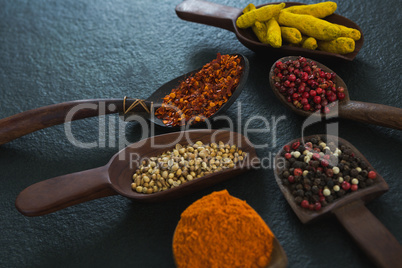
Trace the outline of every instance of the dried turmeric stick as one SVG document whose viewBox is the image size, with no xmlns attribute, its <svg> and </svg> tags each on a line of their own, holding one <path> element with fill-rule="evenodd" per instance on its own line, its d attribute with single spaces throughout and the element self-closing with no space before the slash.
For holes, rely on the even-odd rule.
<svg viewBox="0 0 402 268">
<path fill-rule="evenodd" d="M 304 48 L 312 50 L 315 50 L 317 47 L 318 46 L 316 38 L 305 36 L 302 37 L 301 47 Z"/>
<path fill-rule="evenodd" d="M 271 18 L 267 23 L 267 40 L 268 44 L 275 48 L 278 48 L 282 46 L 282 41 L 281 30 L 279 25 L 275 18 Z"/>
<path fill-rule="evenodd" d="M 311 15 L 317 18 L 323 18 L 330 15 L 334 13 L 337 8 L 337 4 L 336 3 L 331 1 L 326 1 L 328 2 L 323 2 L 315 4 L 305 5 L 296 5 L 288 7 L 282 10 L 285 11 L 290 12 L 296 14 L 300 14 Z"/>
<path fill-rule="evenodd" d="M 352 38 L 344 37 L 340 37 L 336 39 L 331 41 L 318 41 L 318 48 L 323 51 L 340 54 L 345 54 L 353 52 L 355 49 L 355 42 Z"/>
<path fill-rule="evenodd" d="M 299 44 L 302 40 L 302 36 L 299 30 L 293 27 L 288 27 L 282 26 L 280 27 L 283 41 L 285 41 L 291 44 Z"/>
<path fill-rule="evenodd" d="M 255 34 L 260 42 L 264 43 L 268 42 L 266 41 L 267 33 L 267 28 L 265 22 L 262 22 L 256 21 L 254 25 L 251 26 L 252 29 Z M 243 12 L 244 14 L 251 11 L 256 9 L 255 5 L 251 3 L 250 4 L 246 6 L 243 10 Z"/>
<path fill-rule="evenodd" d="M 359 30 L 352 28 L 347 27 L 343 25 L 335 24 L 333 24 L 339 27 L 341 31 L 341 33 L 340 37 L 347 37 L 351 38 L 356 41 L 360 39 L 361 38 L 361 34 Z"/>
<path fill-rule="evenodd" d="M 325 20 L 319 19 L 311 15 L 307 15 L 295 14 L 285 11 L 281 11 L 279 15 L 279 24 L 284 26 L 293 27 L 297 28 L 302 34 L 313 37 L 319 40 L 323 40 L 328 41 L 333 40 L 339 37 L 342 31 L 335 25 Z"/>
<path fill-rule="evenodd" d="M 269 20 L 273 17 L 278 15 L 280 11 L 281 10 L 285 7 L 285 3 L 281 3 L 279 4 L 271 5 L 267 5 L 257 9 L 252 10 L 246 13 L 241 15 L 236 21 L 236 26 L 240 28 L 246 28 L 250 27 L 255 24 L 256 21 L 264 22 Z"/>
<path fill-rule="evenodd" d="M 256 21 L 254 25 L 253 24 L 252 29 L 255 34 L 260 42 L 264 43 L 268 43 L 267 40 L 267 34 L 268 28 L 267 30 L 266 22 L 262 22 Z"/>
<path fill-rule="evenodd" d="M 247 13 L 248 12 L 256 9 L 255 5 L 252 3 L 248 4 L 243 10 L 243 14 Z"/>
</svg>

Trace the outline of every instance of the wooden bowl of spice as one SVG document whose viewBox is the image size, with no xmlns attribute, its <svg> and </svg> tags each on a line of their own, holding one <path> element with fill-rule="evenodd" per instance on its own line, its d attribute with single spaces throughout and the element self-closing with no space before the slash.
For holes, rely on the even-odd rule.
<svg viewBox="0 0 402 268">
<path fill-rule="evenodd" d="M 184 130 L 190 127 L 205 127 L 204 123 L 225 112 L 235 101 L 242 91 L 246 83 L 249 71 L 249 63 L 246 57 L 240 54 L 222 55 L 218 53 L 216 58 L 197 69 L 175 78 L 159 87 L 154 93 L 145 100 L 128 98 L 76 100 L 42 107 L 23 112 L 0 120 L 0 145 L 41 129 L 68 122 L 85 118 L 115 113 L 123 114 L 126 121 L 138 120 L 138 116 L 149 120 L 152 124 L 172 130 Z"/>
<path fill-rule="evenodd" d="M 338 14 L 334 13 L 322 19 L 330 23 L 339 25 L 356 30 L 360 33 L 360 38 L 354 42 L 354 51 L 346 54 L 334 53 L 320 50 L 301 47 L 294 45 L 283 44 L 281 47 L 274 47 L 265 43 L 261 42 L 251 27 L 245 29 L 239 28 L 236 24 L 237 19 L 244 13 L 243 9 L 222 5 L 201 0 L 185 0 L 176 7 L 176 13 L 181 19 L 204 24 L 225 29 L 234 33 L 239 41 L 245 46 L 254 52 L 273 55 L 278 53 L 284 55 L 300 55 L 317 59 L 337 59 L 351 61 L 355 58 L 363 45 L 364 39 L 361 29 L 356 23 Z M 285 8 L 302 5 L 306 5 L 304 3 L 294 2 L 285 2 Z M 272 2 L 255 7 L 260 8 L 270 5 L 278 5 L 284 2 Z"/>
<path fill-rule="evenodd" d="M 88 170 L 61 176 L 41 181 L 23 190 L 16 199 L 16 208 L 23 214 L 27 216 L 39 216 L 54 212 L 67 207 L 95 199 L 118 194 L 139 202 L 161 202 L 181 197 L 219 183 L 253 168 L 257 168 L 260 163 L 259 159 L 251 142 L 245 137 L 239 133 L 222 130 L 192 130 L 188 131 L 175 132 L 148 138 L 130 145 L 113 156 L 109 162 L 104 166 Z M 216 144 L 217 153 L 213 165 L 218 168 L 209 169 L 211 162 L 205 163 L 203 153 L 207 144 Z M 163 154 L 171 150 L 176 150 L 178 155 L 166 160 L 167 156 L 160 157 L 162 162 L 157 164 L 160 171 L 151 172 L 151 162 L 153 157 Z M 176 164 L 174 158 L 178 158 L 180 163 L 183 157 L 184 166 L 177 166 L 187 170 L 189 176 L 185 182 L 179 181 L 183 175 L 169 177 L 178 173 L 178 169 L 174 170 Z M 137 181 L 133 178 L 139 167 L 146 163 L 146 174 L 141 174 L 141 180 L 145 184 L 132 186 Z M 181 153 L 176 147 L 177 143 L 183 146 L 193 145 L 192 155 L 186 152 Z M 191 160 L 184 160 L 186 154 L 194 158 Z M 163 184 L 160 188 L 155 188 L 159 181 Z M 163 174 L 165 170 L 169 173 L 167 179 Z M 231 151 L 234 147 L 238 150 L 231 155 Z M 231 161 L 237 157 L 239 161 Z M 165 188 L 167 182 L 170 186 Z M 221 167 L 217 162 L 222 163 Z M 163 183 L 161 179 L 166 179 Z M 217 145 L 224 144 L 222 147 Z M 196 163 L 189 164 L 192 161 Z"/>
<path fill-rule="evenodd" d="M 181 218 L 175 230 L 172 243 L 175 262 L 178 268 L 186 268 L 219 267 L 225 268 L 240 267 L 259 267 L 282 268 L 287 266 L 287 258 L 285 252 L 268 226 L 255 210 L 249 206 L 246 202 L 232 196 L 225 190 L 214 192 L 198 200 L 192 204 L 181 214 Z"/>
<path fill-rule="evenodd" d="M 274 172 L 277 184 L 291 207 L 302 223 L 310 223 L 328 216 L 335 215 L 338 220 L 355 240 L 365 253 L 378 265 L 382 267 L 397 267 L 402 261 L 402 247 L 396 239 L 378 219 L 366 208 L 365 204 L 384 193 L 388 190 L 388 186 L 383 177 L 378 173 L 364 156 L 350 142 L 335 136 L 323 135 L 314 135 L 296 139 L 284 145 L 275 158 L 275 168 Z"/>
</svg>

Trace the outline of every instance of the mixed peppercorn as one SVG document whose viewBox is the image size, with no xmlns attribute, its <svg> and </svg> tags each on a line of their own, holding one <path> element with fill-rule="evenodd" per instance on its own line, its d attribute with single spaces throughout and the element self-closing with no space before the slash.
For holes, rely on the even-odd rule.
<svg viewBox="0 0 402 268">
<path fill-rule="evenodd" d="M 284 146 L 281 154 L 285 160 L 285 165 L 280 175 L 282 182 L 290 191 L 294 197 L 295 202 L 304 208 L 311 210 L 320 210 L 322 207 L 347 194 L 372 185 L 377 182 L 377 174 L 364 160 L 356 156 L 350 147 L 343 145 L 337 146 L 331 141 L 327 144 L 322 137 L 318 136 L 307 140 L 302 144 L 298 141 Z"/>
<path fill-rule="evenodd" d="M 206 119 L 218 111 L 223 104 L 226 103 L 239 83 L 243 68 L 240 57 L 236 55 L 222 55 L 218 53 L 217 58 L 203 66 L 201 70 L 190 76 L 180 83 L 179 86 L 173 89 L 170 94 L 165 96 L 161 107 L 156 110 L 155 115 L 162 120 L 165 125 L 172 126 L 184 125 L 188 122 L 193 123 L 197 123 Z"/>
<path fill-rule="evenodd" d="M 342 100 L 345 98 L 344 87 L 338 87 L 335 83 L 336 74 L 327 72 L 318 67 L 316 63 L 303 57 L 300 57 L 296 60 L 289 60 L 285 62 L 277 61 L 275 64 L 273 80 L 276 88 L 284 97 L 296 107 L 303 110 L 312 112 L 319 111 L 323 113 L 328 113 L 330 110 L 328 105 L 338 100 Z"/>
</svg>

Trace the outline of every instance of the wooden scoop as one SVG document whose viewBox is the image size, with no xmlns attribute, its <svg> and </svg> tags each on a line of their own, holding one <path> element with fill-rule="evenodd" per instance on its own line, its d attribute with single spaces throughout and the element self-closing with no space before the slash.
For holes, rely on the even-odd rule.
<svg viewBox="0 0 402 268">
<path fill-rule="evenodd" d="M 338 117 L 365 123 L 367 123 L 402 130 L 402 109 L 400 108 L 393 107 L 380 104 L 363 102 L 350 100 L 348 89 L 345 83 L 340 76 L 337 75 L 335 79 L 335 84 L 338 86 L 344 87 L 345 98 L 338 102 L 338 110 L 334 109 L 329 114 L 316 113 L 305 111 L 296 107 L 291 103 L 286 100 L 285 96 L 281 94 L 275 86 L 274 76 L 275 62 L 270 70 L 269 77 L 271 88 L 280 101 L 294 112 L 304 117 L 313 116 L 329 117 L 340 116 Z M 324 72 L 336 73 L 326 66 L 316 61 L 314 61 L 320 69 L 321 68 Z M 299 56 L 290 56 L 279 59 L 278 61 L 285 62 L 289 60 L 297 60 Z M 312 60 L 307 58 L 307 61 L 311 62 Z"/>
<path fill-rule="evenodd" d="M 281 149 L 275 157 L 275 167 L 274 172 L 277 184 L 291 207 L 302 223 L 309 223 L 330 215 L 334 214 L 339 221 L 373 262 L 382 267 L 399 267 L 402 262 L 402 248 L 400 244 L 396 239 L 378 219 L 366 208 L 365 203 L 379 196 L 388 190 L 388 186 L 383 177 L 377 172 L 376 183 L 363 189 L 345 195 L 317 211 L 311 211 L 296 204 L 294 197 L 286 185 L 284 186 L 280 177 L 283 166 L 279 163 L 283 163 L 283 149 Z M 374 169 L 364 156 L 351 144 L 346 140 L 330 135 L 313 135 L 327 138 L 327 143 L 333 141 L 340 145 L 344 145 L 350 148 L 354 153 L 358 157 L 365 161 L 368 166 Z M 309 140 L 312 136 L 296 139 L 288 143 L 289 147 L 298 140 L 302 145 L 305 140 Z"/>
<path fill-rule="evenodd" d="M 174 132 L 149 138 L 130 145 L 112 157 L 108 164 L 101 167 L 57 177 L 42 181 L 28 187 L 19 194 L 16 200 L 16 209 L 26 216 L 38 216 L 50 213 L 77 204 L 99 198 L 118 194 L 134 200 L 146 202 L 160 202 L 180 197 L 221 182 L 227 179 L 259 165 L 259 161 L 254 148 L 246 137 L 238 133 L 221 130 L 192 130 L 188 131 Z M 161 154 L 174 148 L 177 143 L 183 145 L 195 143 L 197 141 L 201 141 L 205 144 L 222 141 L 226 144 L 235 145 L 242 150 L 247 153 L 247 157 L 232 168 L 204 176 L 185 183 L 179 186 L 160 192 L 149 194 L 138 193 L 131 188 L 132 176 L 142 161 Z"/>
<path fill-rule="evenodd" d="M 189 21 L 208 25 L 225 29 L 235 33 L 238 40 L 246 47 L 255 52 L 266 53 L 274 55 L 279 53 L 285 55 L 301 55 L 318 59 L 338 59 L 352 61 L 356 56 L 363 45 L 364 39 L 361 29 L 356 23 L 344 17 L 337 14 L 332 14 L 324 19 L 330 22 L 342 25 L 359 30 L 361 33 L 361 39 L 355 42 L 355 49 L 353 52 L 344 55 L 317 50 L 304 49 L 304 48 L 285 45 L 279 48 L 274 48 L 266 44 L 261 43 L 250 28 L 245 29 L 241 29 L 236 26 L 236 21 L 239 16 L 243 14 L 242 9 L 218 4 L 201 0 L 186 0 L 176 6 L 176 13 L 181 19 Z M 303 5 L 303 3 L 293 2 L 286 2 L 286 8 L 295 5 Z M 267 5 L 274 4 L 279 4 L 280 2 L 258 5 L 257 8 Z"/>
<path fill-rule="evenodd" d="M 124 113 L 133 104 L 137 104 L 132 110 L 131 108 L 129 115 L 136 114 L 145 118 L 156 125 L 174 130 L 179 130 L 180 126 L 174 127 L 165 125 L 161 120 L 154 115 L 156 108 L 160 107 L 163 98 L 189 76 L 199 71 L 202 67 L 178 77 L 164 84 L 153 93 L 150 97 L 145 100 L 133 99 L 94 99 L 71 101 L 47 106 L 23 112 L 0 120 L 0 145 L 11 141 L 15 139 L 38 130 L 67 122 L 85 118 L 115 113 Z M 221 106 L 220 109 L 207 119 L 211 119 L 227 110 L 236 100 L 245 86 L 249 71 L 249 63 L 246 57 L 240 54 L 235 54 L 241 59 L 241 63 L 243 67 L 243 71 L 238 84 L 228 101 Z M 77 109 L 72 118 L 67 118 L 67 116 L 73 109 Z M 202 125 L 202 122 L 191 125 L 193 126 Z"/>
</svg>

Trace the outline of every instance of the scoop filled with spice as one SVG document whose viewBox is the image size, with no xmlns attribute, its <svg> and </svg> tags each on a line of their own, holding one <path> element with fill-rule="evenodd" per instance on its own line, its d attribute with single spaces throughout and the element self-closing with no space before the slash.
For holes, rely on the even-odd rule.
<svg viewBox="0 0 402 268">
<path fill-rule="evenodd" d="M 289 56 L 277 60 L 270 69 L 269 78 L 271 88 L 280 101 L 294 112 L 305 117 L 313 116 L 324 117 L 338 117 L 371 124 L 402 130 L 402 109 L 380 104 L 357 101 L 350 100 L 347 86 L 343 80 L 336 73 L 326 66 L 316 61 L 300 56 Z"/>
<path fill-rule="evenodd" d="M 260 163 L 254 148 L 249 140 L 239 133 L 222 130 L 191 130 L 187 131 L 177 132 L 151 137 L 130 145 L 112 157 L 110 161 L 104 166 L 80 172 L 65 175 L 41 181 L 28 187 L 19 194 L 16 200 L 16 208 L 25 216 L 38 216 L 48 214 L 70 206 L 95 199 L 118 194 L 137 201 L 146 202 L 160 202 L 181 197 L 221 182 L 248 170 L 258 167 Z M 206 154 L 209 149 L 209 155 L 214 154 L 213 158 L 206 158 Z M 172 152 L 171 156 L 167 156 L 167 152 Z M 177 144 L 181 144 L 178 150 Z"/>
<path fill-rule="evenodd" d="M 310 223 L 327 216 L 334 215 L 368 256 L 380 267 L 396 267 L 402 262 L 402 247 L 396 239 L 378 219 L 366 208 L 365 204 L 388 190 L 388 186 L 384 179 L 355 147 L 347 141 L 338 137 L 329 135 L 314 135 L 296 139 L 284 145 L 275 158 L 275 176 L 277 184 L 291 207 L 302 223 Z"/>
<path fill-rule="evenodd" d="M 124 114 L 125 120 L 131 120 L 133 115 L 145 118 L 155 125 L 171 129 L 187 126 L 199 126 L 206 120 L 210 120 L 226 111 L 235 101 L 244 88 L 249 72 L 249 64 L 247 58 L 240 54 L 222 55 L 218 52 L 217 57 L 200 68 L 178 77 L 164 84 L 145 100 L 128 98 L 118 99 L 95 99 L 71 101 L 47 106 L 23 112 L 0 120 L 0 145 L 25 135 L 41 129 L 68 122 L 85 118 L 117 113 Z"/>
<path fill-rule="evenodd" d="M 176 13 L 181 19 L 221 28 L 234 32 L 238 40 L 246 47 L 256 52 L 261 53 L 292 55 L 300 55 L 322 59 L 338 59 L 352 61 L 356 56 L 363 45 L 364 39 L 360 27 L 352 21 L 340 15 L 334 13 L 336 7 L 336 3 L 325 2 L 312 5 L 296 2 L 276 2 L 255 6 L 251 4 L 242 9 L 201 0 L 186 0 L 176 6 Z M 315 33 L 324 32 L 329 32 L 327 28 L 335 29 L 336 33 L 330 40 L 310 33 L 304 29 L 313 29 Z M 273 39 L 284 39 L 283 45 L 277 45 L 270 41 L 266 42 L 262 40 L 271 38 L 262 38 L 258 32 L 265 36 L 270 35 Z M 298 32 L 298 41 L 291 43 L 285 41 L 293 38 L 294 32 Z M 345 37 L 344 32 L 350 32 L 357 33 L 358 38 Z M 327 4 L 332 4 L 335 8 L 327 8 Z M 315 46 L 310 44 L 313 38 Z M 300 32 L 298 26 L 303 26 Z M 276 37 L 275 32 L 279 33 L 277 38 Z M 347 52 L 342 50 L 348 48 Z M 307 35 L 314 35 L 315 38 Z M 275 27 L 271 27 L 274 23 Z"/>
<path fill-rule="evenodd" d="M 282 268 L 287 267 L 287 258 L 285 252 L 268 226 L 253 208 L 244 201 L 230 195 L 227 190 L 222 190 L 205 196 L 191 204 L 181 215 L 181 218 L 175 230 L 172 244 L 174 257 L 177 268 L 190 268 L 219 267 L 226 268 L 239 267 Z"/>
</svg>

